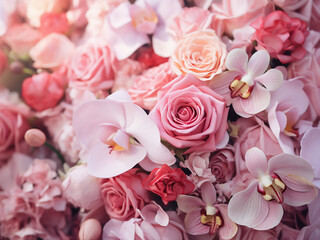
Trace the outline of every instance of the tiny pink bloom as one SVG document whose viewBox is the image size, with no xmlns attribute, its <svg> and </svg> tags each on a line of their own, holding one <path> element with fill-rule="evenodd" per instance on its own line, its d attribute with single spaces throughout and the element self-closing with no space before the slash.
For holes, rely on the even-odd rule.
<svg viewBox="0 0 320 240">
<path fill-rule="evenodd" d="M 165 146 L 161 144 L 159 131 L 156 125 L 148 116 L 143 109 L 134 104 L 127 92 L 120 90 L 109 96 L 104 100 L 95 100 L 86 102 L 81 105 L 75 110 L 73 118 L 73 124 L 76 134 L 83 145 L 87 150 L 85 159 L 88 164 L 89 174 L 102 178 L 107 178 L 116 176 L 130 169 L 143 160 L 146 156 L 155 163 L 172 165 L 175 161 L 175 158 Z"/>
<path fill-rule="evenodd" d="M 268 161 L 264 153 L 259 149 L 255 147 L 248 150 L 246 154 L 246 164 L 249 171 L 254 178 L 246 189 L 235 194 L 229 202 L 228 211 L 229 216 L 235 223 L 259 230 L 265 230 L 270 229 L 278 225 L 282 218 L 283 214 L 283 210 L 282 203 L 292 206 L 300 206 L 312 202 L 317 195 L 317 188 L 312 184 L 313 176 L 313 169 L 305 160 L 298 156 L 284 153 L 273 157 Z"/>
<path fill-rule="evenodd" d="M 180 195 L 177 200 L 178 208 L 183 212 L 187 213 L 185 220 L 186 231 L 191 235 L 214 234 L 218 233 L 221 238 L 226 239 L 230 239 L 234 237 L 237 232 L 238 228 L 236 224 L 230 220 L 228 216 L 226 204 L 216 204 L 216 191 L 213 185 L 208 182 L 206 182 L 201 185 L 201 195 L 202 199 L 194 196 L 184 195 Z"/>
<path fill-rule="evenodd" d="M 226 66 L 229 71 L 222 73 L 213 79 L 211 83 L 211 88 L 217 92 L 224 95 L 227 100 L 232 103 L 233 107 L 237 114 L 243 117 L 250 117 L 266 109 L 270 103 L 270 91 L 274 91 L 280 87 L 283 81 L 283 74 L 278 69 L 271 69 L 266 72 L 270 61 L 270 57 L 267 51 L 261 50 L 254 53 L 248 61 L 248 56 L 245 50 L 241 49 L 234 49 L 228 53 L 226 61 Z"/>
</svg>

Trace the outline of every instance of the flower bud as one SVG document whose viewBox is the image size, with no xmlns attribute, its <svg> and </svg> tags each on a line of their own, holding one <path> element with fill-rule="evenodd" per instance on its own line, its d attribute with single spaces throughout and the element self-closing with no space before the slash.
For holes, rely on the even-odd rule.
<svg viewBox="0 0 320 240">
<path fill-rule="evenodd" d="M 92 218 L 84 221 L 81 225 L 79 233 L 79 239 L 82 240 L 96 240 L 100 239 L 101 234 L 102 230 L 101 225 L 98 220 Z"/>
<path fill-rule="evenodd" d="M 46 136 L 45 135 L 41 130 L 37 129 L 30 129 L 25 133 L 24 137 L 27 144 L 33 147 L 38 147 L 44 144 L 46 140 Z"/>
</svg>

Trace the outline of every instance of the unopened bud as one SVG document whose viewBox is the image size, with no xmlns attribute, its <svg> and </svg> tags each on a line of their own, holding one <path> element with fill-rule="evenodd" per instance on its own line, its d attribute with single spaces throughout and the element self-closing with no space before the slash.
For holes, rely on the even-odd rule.
<svg viewBox="0 0 320 240">
<path fill-rule="evenodd" d="M 101 235 L 102 229 L 100 222 L 97 220 L 92 218 L 84 221 L 81 225 L 79 233 L 79 239 L 82 240 L 96 240 L 100 239 Z"/>
<path fill-rule="evenodd" d="M 46 140 L 46 136 L 45 135 L 41 130 L 37 129 L 30 129 L 25 133 L 24 137 L 27 144 L 33 147 L 38 147 L 44 144 Z"/>
</svg>

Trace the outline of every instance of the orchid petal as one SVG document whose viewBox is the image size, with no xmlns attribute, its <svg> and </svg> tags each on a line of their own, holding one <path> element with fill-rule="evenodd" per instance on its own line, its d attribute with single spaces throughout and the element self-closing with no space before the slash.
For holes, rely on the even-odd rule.
<svg viewBox="0 0 320 240">
<path fill-rule="evenodd" d="M 228 206 L 228 214 L 230 219 L 237 224 L 244 225 L 249 227 L 256 226 L 262 223 L 266 218 L 268 214 L 268 203 L 257 190 L 257 183 L 258 182 L 254 181 L 243 191 L 236 193 L 231 199 Z"/>
<path fill-rule="evenodd" d="M 231 220 L 228 215 L 228 205 L 224 204 L 219 204 L 214 206 L 219 210 L 223 219 L 223 224 L 219 231 L 219 234 L 222 239 L 230 239 L 234 237 L 238 230 L 238 226 L 232 221 Z"/>
<path fill-rule="evenodd" d="M 214 186 L 209 182 L 206 182 L 201 185 L 201 195 L 203 200 L 206 205 L 214 205 L 216 202 L 216 191 Z"/>
<path fill-rule="evenodd" d="M 234 71 L 244 74 L 246 71 L 248 60 L 248 56 L 245 50 L 237 48 L 230 51 L 227 56 L 225 64 L 228 70 L 230 71 Z"/>
<path fill-rule="evenodd" d="M 141 214 L 145 220 L 146 221 L 152 224 L 158 224 L 161 226 L 167 226 L 169 223 L 169 218 L 166 212 L 157 204 L 153 202 L 153 204 L 149 204 L 144 207 L 141 211 Z"/>
<path fill-rule="evenodd" d="M 119 129 L 116 134 L 113 138 L 113 141 L 117 144 L 123 148 L 127 150 L 129 148 L 129 144 L 130 136 L 123 131 L 124 130 Z"/>
<path fill-rule="evenodd" d="M 255 147 L 248 149 L 245 155 L 245 159 L 246 165 L 248 169 L 252 175 L 258 178 L 262 175 L 266 173 L 268 166 L 267 159 L 263 151 L 256 147 Z"/>
<path fill-rule="evenodd" d="M 257 84 L 255 84 L 254 88 L 249 98 L 247 99 L 246 99 L 239 98 L 232 102 L 235 111 L 238 115 L 245 117 L 250 116 L 258 113 L 264 110 L 269 106 L 270 102 L 270 94 L 268 90 Z"/>
<path fill-rule="evenodd" d="M 318 195 L 318 191 L 316 187 L 313 184 L 305 182 L 302 182 L 303 185 L 301 186 L 304 186 L 305 191 L 296 191 L 289 188 L 287 188 L 283 194 L 284 198 L 284 203 L 285 203 L 291 206 L 300 206 L 311 203 L 316 197 Z M 284 183 L 286 184 L 287 183 L 284 179 Z"/>
<path fill-rule="evenodd" d="M 131 23 L 132 20 L 129 12 L 131 4 L 128 2 L 124 2 L 118 6 L 112 11 L 109 13 L 107 17 L 110 19 L 110 23 L 113 28 L 119 28 L 129 23 Z"/>
<path fill-rule="evenodd" d="M 90 149 L 88 155 L 88 170 L 89 174 L 99 178 L 108 178 L 116 176 L 122 173 L 127 171 L 132 168 L 142 160 L 146 155 L 146 150 L 142 146 L 138 146 L 131 144 L 128 150 L 120 151 L 112 151 L 110 154 L 110 150 L 107 145 L 99 141 L 98 140 Z"/>
<path fill-rule="evenodd" d="M 278 225 L 280 222 L 282 218 L 283 214 L 283 209 L 282 205 L 275 202 L 269 202 L 268 207 L 269 209 L 268 214 L 265 220 L 260 224 L 254 227 L 253 228 L 257 230 L 267 230 L 272 228 Z"/>
<path fill-rule="evenodd" d="M 209 233 L 209 226 L 207 226 L 201 223 L 201 214 L 199 210 L 195 210 L 188 213 L 185 218 L 185 225 L 187 233 L 191 234 L 192 235 L 200 235 L 204 234 Z"/>
<path fill-rule="evenodd" d="M 118 102 L 133 102 L 131 98 L 131 97 L 127 91 L 121 89 L 117 91 L 108 96 L 106 99 Z"/>
<path fill-rule="evenodd" d="M 311 165 L 302 158 L 298 156 L 284 153 L 271 158 L 268 163 L 269 168 L 268 171 L 270 173 L 274 173 L 278 174 L 281 178 L 292 176 L 299 176 L 299 178 L 304 179 L 309 182 L 312 182 L 314 175 L 314 173 Z"/>
<path fill-rule="evenodd" d="M 191 211 L 196 210 L 200 210 L 205 207 L 205 205 L 203 201 L 199 198 L 194 196 L 184 195 L 179 195 L 177 199 L 178 208 L 183 212 L 188 213 Z"/>
<path fill-rule="evenodd" d="M 282 72 L 276 69 L 270 69 L 265 73 L 254 79 L 257 81 L 261 83 L 267 90 L 272 91 L 276 90 L 277 89 L 282 85 L 283 81 L 283 76 Z"/>
<path fill-rule="evenodd" d="M 269 53 L 267 51 L 263 50 L 260 50 L 253 54 L 249 60 L 246 72 L 252 76 L 255 77 L 262 75 L 267 69 L 269 65 L 270 59 Z"/>
<path fill-rule="evenodd" d="M 155 163 L 171 165 L 176 161 L 175 157 L 171 153 L 160 141 L 160 134 L 159 130 L 156 125 L 149 117 L 144 111 L 144 110 L 136 105 L 132 104 L 126 104 L 125 107 L 126 120 L 127 120 L 126 132 L 137 139 L 142 146 L 146 149 L 149 159 Z"/>
</svg>

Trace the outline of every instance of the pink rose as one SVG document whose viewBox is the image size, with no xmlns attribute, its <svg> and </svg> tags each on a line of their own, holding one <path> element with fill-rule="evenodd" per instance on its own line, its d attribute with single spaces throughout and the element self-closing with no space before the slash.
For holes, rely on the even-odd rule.
<svg viewBox="0 0 320 240">
<path fill-rule="evenodd" d="M 149 199 L 148 192 L 144 189 L 142 185 L 142 181 L 147 175 L 146 173 L 140 172 L 135 168 L 134 168 L 116 177 L 101 180 L 101 194 L 104 204 L 106 211 L 110 217 L 115 219 L 124 221 L 129 219 L 133 217 L 138 217 L 140 213 L 136 210 L 141 210 L 145 204 L 150 201 Z"/>
<path fill-rule="evenodd" d="M 178 75 L 190 73 L 198 78 L 203 81 L 208 81 L 212 79 L 215 75 L 220 73 L 224 70 L 225 66 L 225 61 L 227 54 L 226 46 L 219 38 L 213 30 L 201 30 L 194 32 L 190 33 L 180 40 L 171 58 L 172 66 L 174 70 Z"/>
<path fill-rule="evenodd" d="M 38 111 L 42 111 L 46 109 L 55 107 L 62 98 L 64 94 L 64 87 L 61 82 L 62 76 L 54 73 L 50 74 L 46 72 L 41 72 L 43 73 L 38 74 L 24 80 L 22 87 L 22 95 L 26 103 L 33 108 Z"/>
<path fill-rule="evenodd" d="M 69 0 L 40 0 L 42 1 L 36 0 L 23 0 L 26 4 L 26 16 L 28 20 L 30 25 L 34 27 L 39 27 L 40 25 L 40 20 L 41 16 L 45 13 L 60 13 L 68 9 L 69 4 Z"/>
<path fill-rule="evenodd" d="M 54 32 L 58 33 L 65 34 L 68 32 L 69 28 L 69 23 L 65 13 L 44 13 L 41 17 L 41 24 L 39 30 L 45 35 L 47 35 Z"/>
<path fill-rule="evenodd" d="M 103 204 L 100 192 L 100 179 L 99 179 L 88 174 L 88 170 L 86 165 L 77 165 L 69 170 L 66 177 L 63 182 L 64 191 L 67 199 L 74 205 L 83 208 L 87 210 L 91 210 L 97 208 Z"/>
<path fill-rule="evenodd" d="M 256 40 L 258 43 L 257 50 L 265 49 L 269 52 L 270 56 L 279 59 L 279 61 L 285 64 L 297 60 L 302 59 L 304 56 L 306 51 L 303 45 L 308 34 L 307 25 L 305 22 L 297 18 L 292 18 L 288 16 L 289 15 L 282 11 L 275 11 L 267 15 L 265 18 L 261 18 L 252 23 L 251 26 L 256 29 L 256 31 L 251 40 Z"/>
<path fill-rule="evenodd" d="M 101 40 L 97 39 L 94 41 L 90 41 L 87 45 L 81 46 L 78 48 L 72 60 L 69 71 L 70 84 L 72 87 L 94 91 L 105 89 L 109 89 L 113 86 L 114 80 L 114 72 L 112 68 L 112 65 L 114 61 L 114 56 L 112 52 L 108 46 L 104 44 Z"/>
<path fill-rule="evenodd" d="M 177 16 L 173 18 L 169 24 L 168 29 L 168 30 L 172 36 L 175 41 L 178 41 L 186 35 L 192 32 L 199 30 L 209 29 L 212 21 L 213 14 L 206 10 L 196 7 L 189 8 L 185 7 L 187 8 L 183 8 L 182 12 Z"/>
<path fill-rule="evenodd" d="M 17 100 L 15 95 L 11 94 L 5 90 L 0 90 L 0 134 L 0 166 L 1 162 L 7 160 L 15 152 L 19 152 L 24 149 L 23 142 L 23 138 L 26 131 L 29 127 L 26 117 L 28 112 L 24 105 L 20 105 Z"/>
<path fill-rule="evenodd" d="M 150 113 L 150 118 L 153 119 L 159 128 L 161 137 L 177 148 L 189 148 L 185 153 L 187 154 L 195 151 L 199 152 L 204 151 L 214 151 L 219 143 L 221 143 L 226 135 L 228 110 L 225 99 L 206 86 L 205 84 L 190 74 L 185 76 L 180 76 L 166 85 L 159 91 L 158 98 L 158 103 Z"/>
<path fill-rule="evenodd" d="M 176 74 L 172 70 L 168 62 L 167 62 L 155 67 L 151 68 L 147 70 L 141 75 L 137 76 L 134 80 L 133 85 L 128 91 L 134 103 L 145 109 L 150 110 L 156 105 L 157 101 L 157 95 L 159 90 L 165 85 L 175 78 Z"/>
<path fill-rule="evenodd" d="M 215 176 L 217 183 L 224 183 L 231 180 L 234 177 L 235 173 L 235 150 L 233 146 L 232 145 L 228 145 L 224 148 L 219 150 L 211 155 L 209 162 L 209 168 L 211 169 L 211 173 Z"/>
<path fill-rule="evenodd" d="M 264 15 L 268 5 L 268 0 L 258 0 L 260 1 L 252 0 L 242 0 L 241 6 L 237 0 L 225 0 L 218 3 L 214 2 L 211 6 L 211 10 L 215 15 L 215 19 L 222 21 L 223 26 L 225 31 L 228 35 L 232 36 L 233 30 L 243 27 L 249 24 L 256 19 L 262 15 Z"/>
<path fill-rule="evenodd" d="M 40 40 L 42 36 L 40 32 L 38 30 L 34 29 L 27 24 L 18 24 L 10 27 L 4 37 L 4 41 L 12 48 L 12 50 L 22 55 L 27 54 L 32 47 Z"/>
<path fill-rule="evenodd" d="M 34 67 L 39 68 L 44 68 L 55 69 L 59 67 L 64 64 L 67 64 L 72 57 L 75 49 L 74 43 L 72 42 L 64 35 L 56 33 L 51 33 L 45 37 L 40 41 L 30 50 L 30 54 L 31 58 L 35 61 L 34 63 Z"/>
<path fill-rule="evenodd" d="M 243 171 L 247 171 L 247 168 L 245 164 L 245 155 L 248 150 L 253 147 L 257 147 L 263 151 L 268 159 L 279 154 L 283 152 L 279 144 L 277 139 L 274 135 L 270 128 L 264 124 L 262 120 L 256 117 L 250 119 L 246 119 L 240 118 L 236 123 L 239 127 L 239 134 L 234 145 L 235 149 L 235 160 L 236 170 L 238 174 Z"/>
</svg>

